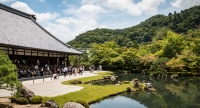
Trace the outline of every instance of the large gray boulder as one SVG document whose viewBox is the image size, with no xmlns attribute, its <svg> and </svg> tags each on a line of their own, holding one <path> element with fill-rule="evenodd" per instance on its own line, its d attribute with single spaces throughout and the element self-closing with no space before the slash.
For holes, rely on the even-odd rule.
<svg viewBox="0 0 200 108">
<path fill-rule="evenodd" d="M 146 84 L 146 88 L 153 88 L 152 84 L 150 83 L 144 83 Z"/>
<path fill-rule="evenodd" d="M 150 92 L 156 92 L 156 91 L 153 87 L 151 83 L 145 83 L 146 86 L 145 87 L 146 90 Z"/>
<path fill-rule="evenodd" d="M 66 104 L 62 107 L 65 108 L 86 108 L 84 106 L 78 103 L 72 102 L 69 102 L 65 103 Z"/>
<path fill-rule="evenodd" d="M 59 108 L 59 105 L 58 104 L 53 101 L 55 100 L 49 100 L 47 101 L 46 101 L 43 107 L 52 108 Z"/>
<path fill-rule="evenodd" d="M 34 92 L 33 92 L 25 87 L 23 85 L 22 88 L 22 92 L 21 92 L 23 96 L 24 97 L 28 99 L 29 99 L 34 96 L 35 96 Z"/>
</svg>

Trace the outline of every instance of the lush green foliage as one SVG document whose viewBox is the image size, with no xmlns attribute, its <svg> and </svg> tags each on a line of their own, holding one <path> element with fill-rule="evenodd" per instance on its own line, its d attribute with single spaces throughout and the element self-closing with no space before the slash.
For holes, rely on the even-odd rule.
<svg viewBox="0 0 200 108">
<path fill-rule="evenodd" d="M 30 103 L 33 104 L 41 104 L 42 102 L 42 97 L 40 96 L 35 96 L 30 98 Z"/>
<path fill-rule="evenodd" d="M 16 90 L 17 88 L 19 92 L 17 92 L 17 95 L 20 94 L 21 84 L 18 80 L 17 78 L 16 67 L 9 58 L 8 55 L 4 54 L 1 50 L 0 52 L 0 85 L 2 84 L 6 84 L 8 88 L 9 87 L 14 88 L 15 86 Z"/>
<path fill-rule="evenodd" d="M 97 66 L 100 64 L 100 65 L 104 66 L 104 68 L 112 70 L 129 70 L 137 72 L 142 72 L 147 71 L 147 73 L 158 74 L 163 74 L 170 71 L 194 71 L 198 72 L 200 61 L 200 51 L 199 47 L 200 48 L 199 44 L 200 40 L 197 35 L 197 38 L 189 38 L 191 34 L 186 35 L 185 38 L 182 34 L 177 34 L 171 31 L 167 31 L 169 32 L 163 33 L 167 35 L 162 37 L 162 39 L 155 39 L 152 43 L 146 44 L 141 44 L 140 43 L 139 48 L 132 48 L 122 47 L 118 46 L 115 42 L 111 41 L 112 42 L 106 42 L 103 44 L 93 44 L 90 50 L 89 51 L 90 58 L 89 59 L 90 64 L 93 64 Z"/>
<path fill-rule="evenodd" d="M 18 104 L 28 104 L 29 102 L 27 98 L 21 97 L 17 97 L 19 98 L 15 98 L 15 102 Z"/>
<path fill-rule="evenodd" d="M 107 41 L 114 41 L 120 46 L 131 47 L 138 48 L 138 43 L 148 42 L 152 41 L 155 36 L 157 41 L 157 39 L 162 39 L 163 35 L 167 33 L 162 31 L 168 31 L 168 29 L 170 29 L 176 33 L 181 34 L 179 33 L 187 34 L 187 32 L 199 28 L 200 20 L 200 6 L 195 6 L 191 8 L 184 10 L 179 13 L 176 12 L 176 10 L 173 14 L 169 12 L 168 16 L 162 15 L 156 15 L 135 26 L 129 28 L 112 30 L 103 28 L 104 29 L 95 29 L 79 35 L 73 40 L 67 43 L 69 44 L 79 48 L 86 48 L 90 47 L 89 45 L 93 43 L 102 44 Z"/>
</svg>

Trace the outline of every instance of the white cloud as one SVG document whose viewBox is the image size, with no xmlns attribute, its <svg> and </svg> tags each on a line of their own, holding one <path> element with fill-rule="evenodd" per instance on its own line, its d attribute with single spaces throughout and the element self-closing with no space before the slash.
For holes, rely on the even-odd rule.
<svg viewBox="0 0 200 108">
<path fill-rule="evenodd" d="M 12 2 L 16 0 L 0 0 L 0 3 Z"/>
<path fill-rule="evenodd" d="M 86 32 L 86 31 L 95 29 L 96 28 L 107 28 L 106 26 L 102 25 L 98 25 L 98 24 L 94 19 L 90 19 L 82 17 L 78 19 L 76 19 L 69 17 L 70 18 L 65 17 L 67 18 L 61 18 L 56 20 L 56 23 L 48 23 L 48 25 L 44 28 L 47 29 L 49 31 L 59 39 L 64 42 L 66 43 L 67 42 L 71 40 L 75 39 L 75 37 L 82 33 Z"/>
<path fill-rule="evenodd" d="M 45 12 L 47 13 L 36 13 L 37 21 L 38 22 L 43 22 L 47 20 L 55 19 L 60 16 L 59 14 L 55 12 L 53 13 Z"/>
<path fill-rule="evenodd" d="M 41 2 L 45 2 L 45 0 L 38 0 Z"/>
<path fill-rule="evenodd" d="M 64 10 L 64 13 L 68 14 L 72 14 L 76 16 L 89 16 L 87 15 L 92 16 L 97 15 L 99 13 L 105 13 L 105 11 L 102 7 L 95 5 L 88 4 L 86 5 L 87 4 L 83 5 L 77 9 L 78 8 L 72 7 L 68 9 Z"/>
<path fill-rule="evenodd" d="M 67 42 L 75 38 L 76 36 L 89 30 L 92 30 L 98 27 L 100 27 L 100 24 L 99 26 L 95 19 L 91 18 L 84 17 L 80 17 L 76 19 L 69 17 L 64 17 L 66 18 L 61 18 L 57 19 L 55 24 L 48 24 L 46 28 L 49 31 L 60 39 L 64 42 Z"/>
<path fill-rule="evenodd" d="M 17 9 L 26 13 L 27 13 L 31 14 L 36 15 L 37 21 L 38 22 L 44 22 L 45 21 L 54 19 L 60 16 L 59 14 L 55 12 L 53 13 L 45 12 L 47 13 L 38 13 L 33 11 L 27 4 L 22 2 L 16 1 L 15 3 L 11 4 L 11 7 Z"/>
<path fill-rule="evenodd" d="M 51 33 L 59 39 L 64 42 L 66 42 L 66 40 L 71 40 L 75 38 L 73 36 L 79 35 L 76 33 L 71 31 L 71 30 L 67 25 L 59 24 L 52 23 L 48 23 L 48 25 L 44 28 Z"/>
<path fill-rule="evenodd" d="M 65 17 L 67 18 L 61 18 L 56 20 L 56 22 L 62 24 L 67 25 L 71 25 L 78 24 L 78 21 L 70 17 L 69 18 Z"/>
<path fill-rule="evenodd" d="M 130 14 L 133 15 L 138 15 L 136 16 L 143 14 L 141 13 L 151 14 L 155 14 L 157 11 L 158 6 L 162 3 L 166 1 L 167 0 L 142 0 L 141 2 L 135 3 L 131 0 L 94 0 L 96 1 L 88 0 L 82 0 L 82 3 L 85 4 L 94 4 L 104 6 L 104 7 L 120 11 L 125 11 Z"/>
<path fill-rule="evenodd" d="M 63 17 L 56 20 L 54 24 L 52 23 L 47 25 L 45 28 L 60 39 L 64 42 L 67 42 L 75 38 L 76 36 L 89 30 L 92 30 L 96 28 L 106 28 L 106 26 L 105 25 L 101 25 L 96 21 L 97 17 L 96 15 L 99 13 L 104 12 L 104 11 L 100 6 L 90 5 L 83 5 L 77 9 L 73 9 L 73 8 L 66 10 L 65 9 L 65 13 L 69 14 L 73 14 L 73 17 Z"/>
<path fill-rule="evenodd" d="M 187 8 L 191 7 L 195 5 L 200 5 L 200 0 L 173 0 L 172 2 L 171 0 L 171 4 L 173 7 L 182 8 Z"/>
<path fill-rule="evenodd" d="M 37 14 L 30 8 L 29 7 L 26 3 L 25 3 L 17 1 L 15 3 L 11 4 L 11 7 L 19 10 L 30 14 Z"/>
<path fill-rule="evenodd" d="M 99 29 L 100 28 L 108 28 L 104 25 L 100 25 Z"/>
<path fill-rule="evenodd" d="M 155 14 L 157 11 L 158 7 L 160 4 L 165 2 L 165 0 L 142 0 L 142 1 L 137 3 L 137 7 L 142 11 L 147 14 Z"/>
<path fill-rule="evenodd" d="M 108 8 L 115 10 L 123 11 L 127 11 L 129 13 L 133 15 L 140 15 L 142 12 L 135 6 L 137 5 L 133 3 L 132 0 L 96 0 L 90 1 L 92 0 L 88 1 L 90 0 L 82 0 L 82 3 L 85 4 L 93 4 L 102 6 Z"/>
<path fill-rule="evenodd" d="M 76 12 L 81 13 L 86 13 L 93 14 L 103 12 L 103 10 L 100 6 L 90 5 L 82 5 L 78 11 Z"/>
</svg>

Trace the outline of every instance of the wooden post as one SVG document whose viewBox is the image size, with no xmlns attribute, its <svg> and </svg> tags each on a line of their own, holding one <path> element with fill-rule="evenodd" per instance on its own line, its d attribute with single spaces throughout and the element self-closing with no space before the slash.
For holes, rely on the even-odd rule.
<svg viewBox="0 0 200 108">
<path fill-rule="evenodd" d="M 15 61 L 15 49 L 13 47 L 12 50 L 13 61 Z"/>
</svg>

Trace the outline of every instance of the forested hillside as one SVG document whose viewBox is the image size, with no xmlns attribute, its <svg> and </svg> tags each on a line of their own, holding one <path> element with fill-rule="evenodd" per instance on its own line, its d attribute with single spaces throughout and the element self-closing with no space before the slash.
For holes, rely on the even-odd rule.
<svg viewBox="0 0 200 108">
<path fill-rule="evenodd" d="M 162 15 L 156 15 L 135 26 L 129 28 L 112 30 L 113 29 L 95 29 L 79 35 L 73 40 L 67 43 L 75 47 L 84 48 L 88 48 L 91 43 L 94 43 L 101 44 L 107 41 L 115 41 L 119 46 L 132 47 L 138 47 L 138 44 L 142 43 L 146 43 L 150 42 L 154 39 L 158 40 L 163 38 L 164 35 L 166 35 L 167 31 L 170 30 L 174 31 L 176 33 L 186 35 L 190 32 L 196 29 L 200 29 L 200 6 L 195 6 L 191 8 L 184 10 L 179 13 L 178 14 L 175 10 L 173 13 L 169 13 L 168 16 Z"/>
</svg>

